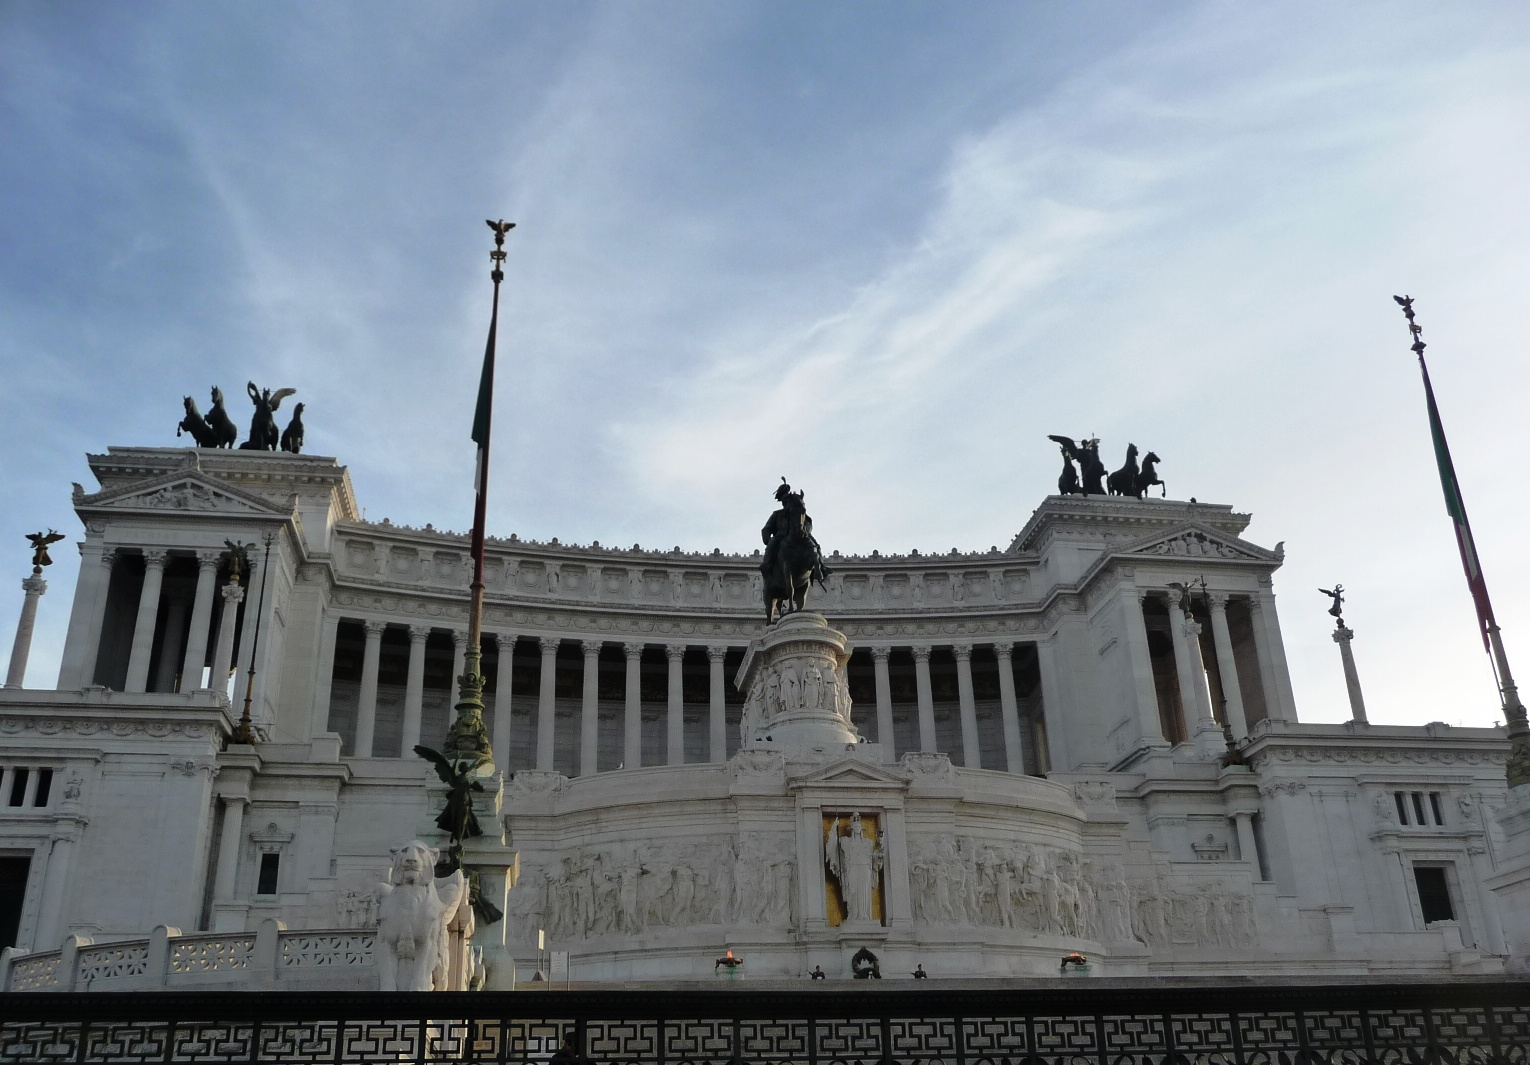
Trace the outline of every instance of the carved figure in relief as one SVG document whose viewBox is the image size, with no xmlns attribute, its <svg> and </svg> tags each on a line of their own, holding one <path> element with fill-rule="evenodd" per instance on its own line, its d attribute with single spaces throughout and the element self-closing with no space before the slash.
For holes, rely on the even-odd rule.
<svg viewBox="0 0 1530 1065">
<path fill-rule="evenodd" d="M 801 708 L 800 687 L 795 669 L 788 665 L 780 669 L 782 696 L 785 710 L 790 711 Z"/>
<path fill-rule="evenodd" d="M 825 842 L 825 860 L 830 870 L 839 881 L 847 912 L 847 919 L 851 921 L 872 921 L 874 891 L 883 860 L 883 851 L 879 841 L 865 836 L 860 813 L 853 813 L 850 819 L 848 836 L 839 836 L 839 818 L 833 821 Z"/>
<path fill-rule="evenodd" d="M 467 898 L 467 887 L 460 869 L 439 880 L 432 874 L 440 852 L 417 840 L 391 851 L 392 863 L 389 879 L 374 888 L 378 919 L 376 946 L 381 990 L 425 991 L 446 989 L 448 974 L 444 966 L 448 927 Z"/>
<path fill-rule="evenodd" d="M 809 665 L 804 673 L 802 688 L 802 704 L 805 709 L 812 710 L 818 710 L 823 705 L 823 674 L 815 665 Z"/>
<path fill-rule="evenodd" d="M 779 672 L 772 670 L 766 680 L 765 711 L 766 721 L 770 720 L 777 716 L 783 709 L 782 700 L 782 687 L 781 676 Z"/>
</svg>

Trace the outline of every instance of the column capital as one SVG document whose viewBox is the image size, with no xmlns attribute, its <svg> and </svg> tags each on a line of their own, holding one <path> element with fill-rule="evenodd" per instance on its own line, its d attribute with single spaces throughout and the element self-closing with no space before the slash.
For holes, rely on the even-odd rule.
<svg viewBox="0 0 1530 1065">
<path fill-rule="evenodd" d="M 916 662 L 928 662 L 930 658 L 933 649 L 928 646 L 913 646 L 911 650 L 912 655 Z"/>
<path fill-rule="evenodd" d="M 873 646 L 869 649 L 875 661 L 886 662 L 890 655 L 891 647 L 878 645 L 879 646 Z"/>
<path fill-rule="evenodd" d="M 241 584 L 230 582 L 222 587 L 221 594 L 227 604 L 231 606 L 236 604 L 242 601 L 244 597 L 244 588 Z"/>
<path fill-rule="evenodd" d="M 561 638 L 557 637 L 544 636 L 537 639 L 543 656 L 556 655 L 556 654 L 562 642 Z"/>
<path fill-rule="evenodd" d="M 644 651 L 645 645 L 641 643 L 628 642 L 623 644 L 624 653 L 626 658 L 630 660 L 639 659 Z"/>
<path fill-rule="evenodd" d="M 367 619 L 362 622 L 365 635 L 368 640 L 374 639 L 380 639 L 383 632 L 388 625 L 385 621 L 373 619 Z"/>
<path fill-rule="evenodd" d="M 1140 606 L 1146 602 L 1151 593 L 1149 589 L 1138 587 L 1133 589 L 1137 601 Z"/>
<path fill-rule="evenodd" d="M 408 632 L 411 643 L 425 643 L 428 639 L 429 635 L 432 630 L 430 626 L 426 625 L 412 625 L 408 625 Z"/>
<path fill-rule="evenodd" d="M 166 564 L 168 557 L 168 550 L 162 549 L 156 549 L 144 548 L 142 553 L 146 566 L 162 568 Z"/>
<path fill-rule="evenodd" d="M 956 644 L 951 646 L 953 652 L 958 661 L 970 661 L 973 650 L 973 645 L 969 644 Z"/>
<path fill-rule="evenodd" d="M 466 644 L 468 636 L 466 630 L 462 629 L 453 628 L 449 630 L 454 646 L 462 646 Z"/>
<path fill-rule="evenodd" d="M 41 576 L 34 573 L 34 575 L 23 579 L 21 583 L 24 593 L 31 595 L 40 595 L 46 592 L 47 583 Z"/>
<path fill-rule="evenodd" d="M 1355 635 L 1355 631 L 1341 623 L 1331 635 L 1333 640 L 1337 644 L 1346 644 L 1350 642 Z"/>
<path fill-rule="evenodd" d="M 993 648 L 997 657 L 1002 659 L 1012 657 L 1014 646 L 1013 642 L 1006 641 L 993 644 Z"/>
<path fill-rule="evenodd" d="M 605 641 L 597 640 L 585 640 L 581 642 L 581 647 L 585 658 L 589 658 L 598 657 L 603 647 Z"/>
<path fill-rule="evenodd" d="M 1229 593 L 1221 591 L 1208 592 L 1207 597 L 1211 610 L 1215 612 L 1224 611 L 1229 600 Z"/>
<path fill-rule="evenodd" d="M 728 649 L 726 646 L 709 646 L 706 648 L 708 657 L 711 662 L 721 662 L 725 660 Z"/>
<path fill-rule="evenodd" d="M 687 650 L 687 646 L 683 644 L 666 644 L 665 649 L 666 657 L 672 662 L 682 661 Z"/>
<path fill-rule="evenodd" d="M 214 550 L 199 550 L 195 553 L 200 569 L 214 569 L 220 565 L 225 552 Z"/>
</svg>

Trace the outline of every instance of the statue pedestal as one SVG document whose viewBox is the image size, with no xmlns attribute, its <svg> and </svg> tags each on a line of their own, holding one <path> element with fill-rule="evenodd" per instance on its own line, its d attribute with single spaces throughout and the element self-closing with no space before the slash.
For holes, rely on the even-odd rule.
<svg viewBox="0 0 1530 1065">
<path fill-rule="evenodd" d="M 747 750 L 775 750 L 794 761 L 812 761 L 856 751 L 867 746 L 849 719 L 851 703 L 845 671 L 849 658 L 844 634 L 830 627 L 823 616 L 806 610 L 784 616 L 762 638 L 750 645 L 736 678 L 737 687 L 748 694 L 743 711 L 741 746 Z"/>
</svg>

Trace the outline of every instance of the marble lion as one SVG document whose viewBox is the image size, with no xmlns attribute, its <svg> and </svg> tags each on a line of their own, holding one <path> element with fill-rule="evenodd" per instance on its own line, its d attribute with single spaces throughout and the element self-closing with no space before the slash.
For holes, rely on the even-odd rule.
<svg viewBox="0 0 1530 1065">
<path fill-rule="evenodd" d="M 446 989 L 449 970 L 447 926 L 466 902 L 467 887 L 461 870 L 439 879 L 433 875 L 440 851 L 417 840 L 391 850 L 392 862 L 388 882 L 377 884 L 374 890 L 377 904 L 376 954 L 380 977 L 380 991 L 426 991 Z"/>
</svg>

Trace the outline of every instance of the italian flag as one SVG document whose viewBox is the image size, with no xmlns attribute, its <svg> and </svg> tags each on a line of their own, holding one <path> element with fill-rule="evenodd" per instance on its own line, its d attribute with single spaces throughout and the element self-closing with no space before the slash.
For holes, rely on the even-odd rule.
<svg viewBox="0 0 1530 1065">
<path fill-rule="evenodd" d="M 471 438 L 478 446 L 475 474 L 475 491 L 482 491 L 491 430 L 497 319 L 497 304 L 496 313 L 491 320 L 479 385 Z"/>
<path fill-rule="evenodd" d="M 1419 356 L 1426 396 L 1432 438 L 1448 514 L 1452 519 L 1466 577 L 1476 608 L 1484 645 L 1490 652 L 1489 631 L 1495 626 L 1491 605 L 1460 490 L 1423 354 L 1420 349 Z"/>
</svg>

